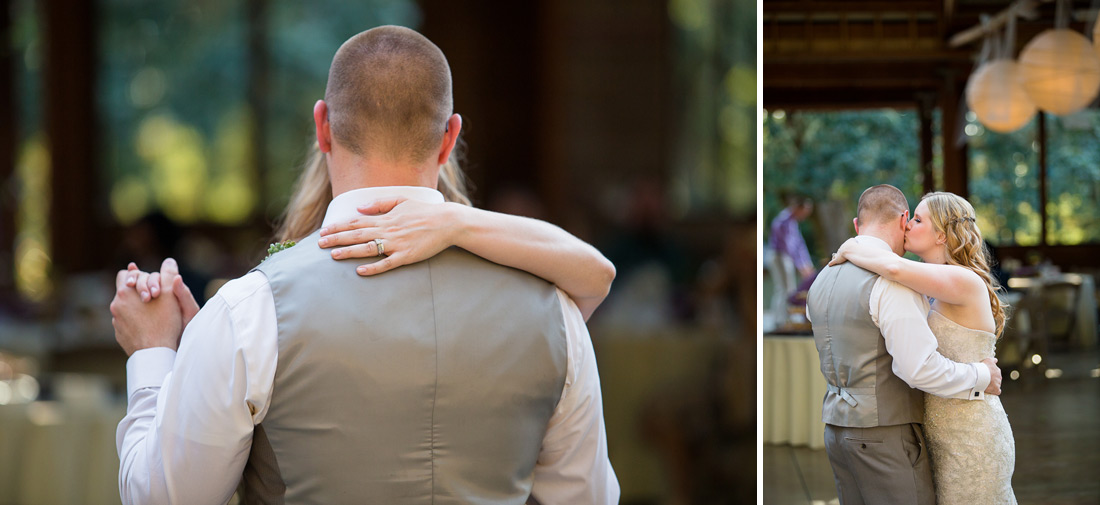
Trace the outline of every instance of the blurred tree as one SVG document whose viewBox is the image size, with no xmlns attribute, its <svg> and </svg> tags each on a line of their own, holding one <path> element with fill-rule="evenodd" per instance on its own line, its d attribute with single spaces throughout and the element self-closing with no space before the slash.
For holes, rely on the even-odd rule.
<svg viewBox="0 0 1100 505">
<path fill-rule="evenodd" d="M 674 61 L 677 93 L 675 126 L 672 130 L 675 139 L 673 184 L 677 211 L 681 214 L 688 210 L 719 209 L 741 215 L 751 214 L 755 208 L 756 146 L 756 71 L 755 6 L 754 2 L 719 0 L 669 0 L 669 18 L 674 29 L 676 57 Z"/>
<path fill-rule="evenodd" d="M 215 1 L 211 0 L 146 2 L 135 0 L 103 0 L 99 30 L 98 106 L 104 125 L 101 142 L 105 165 L 103 185 L 110 219 L 126 225 L 157 209 L 179 223 L 241 224 L 260 215 L 274 216 L 283 208 L 312 135 L 312 102 L 323 97 L 329 61 L 341 43 L 355 33 L 384 23 L 416 27 L 420 19 L 415 3 L 407 0 L 374 0 L 358 2 L 323 1 L 306 3 L 277 0 L 266 2 L 260 16 L 250 16 L 247 0 Z M 259 119 L 264 120 L 259 157 L 253 133 Z M 249 101 L 250 85 L 265 88 L 261 102 Z M 262 194 L 274 195 L 266 208 L 258 208 Z M 260 45 L 249 45 L 250 33 L 262 34 Z M 263 111 L 253 110 L 259 102 Z M 263 74 L 251 74 L 264 67 Z"/>
<path fill-rule="evenodd" d="M 1040 209 L 1039 140 L 1036 120 L 1008 135 L 989 132 L 969 113 L 963 130 L 968 140 L 968 198 L 974 206 L 985 238 L 995 245 L 1035 246 L 1041 244 L 1041 219 L 1047 219 L 1046 245 L 1068 245 L 1100 242 L 1100 199 L 1100 111 L 1088 110 L 1066 118 L 1048 117 L 1048 142 L 1047 209 Z M 765 225 L 783 208 L 781 195 L 791 191 L 803 193 L 819 201 L 837 201 L 845 216 L 853 216 L 859 193 L 870 185 L 888 183 L 901 188 L 914 208 L 923 190 L 918 167 L 918 119 L 912 111 L 880 110 L 832 112 L 787 112 L 778 110 L 766 113 L 763 124 L 764 210 Z M 809 223 L 803 223 L 805 236 L 813 254 L 820 258 L 831 247 Z M 937 145 L 943 144 L 937 122 L 933 122 Z"/>
<path fill-rule="evenodd" d="M 978 215 L 978 224 L 985 238 L 995 245 L 1036 245 L 1040 243 L 1039 192 L 1038 128 L 1035 120 L 1019 130 L 1009 134 L 999 134 L 986 130 L 971 112 L 967 117 L 968 124 L 963 128 L 969 143 L 969 199 Z"/>
<path fill-rule="evenodd" d="M 1100 110 L 1088 109 L 1070 117 L 1062 118 L 1048 116 L 1048 132 L 1050 140 L 1047 185 L 1048 196 L 1046 214 L 1048 235 L 1047 243 L 1070 245 L 1100 242 L 1100 184 Z"/>
<path fill-rule="evenodd" d="M 904 192 L 912 204 L 922 191 L 922 182 L 919 169 L 919 119 L 915 111 L 881 110 L 830 112 L 790 112 L 775 110 L 765 114 L 762 131 L 763 139 L 764 236 L 767 241 L 770 221 L 785 207 L 782 196 L 791 192 L 803 194 L 818 202 L 815 212 L 822 216 L 826 225 L 846 226 L 845 233 L 850 234 L 850 218 L 854 217 L 859 194 L 868 187 L 877 184 L 892 184 Z M 802 222 L 802 230 L 813 257 L 820 258 L 833 248 L 810 223 L 819 219 L 812 219 Z"/>
</svg>

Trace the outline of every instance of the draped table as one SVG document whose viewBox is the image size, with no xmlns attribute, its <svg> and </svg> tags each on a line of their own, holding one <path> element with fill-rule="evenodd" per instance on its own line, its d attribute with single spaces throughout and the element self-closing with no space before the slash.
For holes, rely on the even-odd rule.
<svg viewBox="0 0 1100 505">
<path fill-rule="evenodd" d="M 0 405 L 0 505 L 32 505 L 67 504 L 114 505 L 120 503 L 118 488 L 118 459 L 115 447 L 115 430 L 125 411 L 125 405 L 104 395 L 95 394 L 82 398 L 64 398 L 59 401 L 37 401 L 30 403 Z"/>
<path fill-rule="evenodd" d="M 1091 274 L 1065 273 L 1051 276 L 1039 277 L 1013 277 L 1008 280 L 1008 287 L 1020 290 L 1041 289 L 1045 284 L 1060 283 L 1067 283 L 1077 286 L 1077 292 L 1072 309 L 1075 315 L 1074 327 L 1071 336 L 1071 343 L 1075 348 L 1087 350 L 1095 349 L 1098 345 L 1097 304 L 1095 279 Z"/>
<path fill-rule="evenodd" d="M 763 384 L 763 443 L 800 445 L 816 449 L 824 449 L 824 424 L 821 419 L 822 401 L 826 391 L 826 382 L 820 371 L 818 355 L 812 336 L 798 335 L 764 335 L 762 380 Z"/>
</svg>

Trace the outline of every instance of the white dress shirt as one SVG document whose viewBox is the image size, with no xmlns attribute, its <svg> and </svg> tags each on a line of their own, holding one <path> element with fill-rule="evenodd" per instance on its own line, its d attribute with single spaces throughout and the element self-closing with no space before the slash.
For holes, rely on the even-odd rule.
<svg viewBox="0 0 1100 505">
<path fill-rule="evenodd" d="M 940 397 L 975 400 L 983 400 L 991 378 L 989 368 L 983 363 L 958 363 L 948 359 L 938 352 L 938 342 L 927 323 L 930 306 L 926 297 L 903 285 L 879 276 L 872 288 L 869 301 L 869 314 L 884 337 L 887 352 L 892 356 L 892 372 L 911 387 Z M 891 251 L 890 245 L 879 238 L 867 235 L 861 235 L 855 238 L 859 244 Z"/>
<path fill-rule="evenodd" d="M 224 504 L 233 496 L 250 451 L 254 426 L 262 422 L 268 410 L 277 362 L 277 323 L 273 296 L 266 277 L 258 271 L 226 283 L 185 328 L 178 352 L 162 347 L 136 351 L 127 362 L 128 413 L 119 424 L 116 442 L 120 460 L 120 494 L 124 503 Z M 549 422 L 534 472 L 532 498 L 541 503 L 617 504 L 620 488 L 608 458 L 599 378 L 592 345 L 584 320 L 574 302 L 559 289 L 567 339 L 566 379 L 560 401 Z M 356 208 L 377 199 L 399 196 L 430 202 L 443 202 L 442 194 L 429 188 L 411 187 L 362 188 L 337 195 L 329 206 L 323 224 L 332 224 L 358 215 Z"/>
</svg>

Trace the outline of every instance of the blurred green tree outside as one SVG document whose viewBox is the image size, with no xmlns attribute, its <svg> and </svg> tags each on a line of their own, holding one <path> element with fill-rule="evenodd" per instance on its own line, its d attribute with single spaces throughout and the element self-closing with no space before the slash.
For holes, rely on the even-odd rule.
<svg viewBox="0 0 1100 505">
<path fill-rule="evenodd" d="M 853 216 L 860 191 L 874 184 L 893 184 L 906 193 L 913 208 L 924 190 L 919 167 L 919 121 L 914 111 L 885 109 L 825 112 L 773 110 L 765 113 L 763 121 L 763 206 L 765 226 L 783 208 L 782 195 L 793 191 L 812 197 L 816 202 L 836 201 L 848 216 Z M 1039 148 L 1037 119 L 1012 134 L 1001 134 L 988 131 L 969 113 L 963 130 L 968 144 L 968 198 L 975 208 L 984 237 L 995 245 L 1035 246 L 1042 243 L 1039 174 Z M 1070 245 L 1100 242 L 1100 186 L 1100 111 L 1088 110 L 1066 118 L 1047 116 L 1048 163 L 1046 220 L 1047 230 L 1046 245 Z M 809 222 L 802 223 L 803 232 L 814 256 L 828 255 L 819 233 Z M 937 145 L 954 139 L 941 139 L 938 118 L 933 122 Z M 943 167 L 937 148 L 933 165 Z"/>
<path fill-rule="evenodd" d="M 791 192 L 809 196 L 819 203 L 815 212 L 822 212 L 824 202 L 836 202 L 847 216 L 854 217 L 858 198 L 863 189 L 876 184 L 891 184 L 902 190 L 912 203 L 921 194 L 922 186 L 919 167 L 919 120 L 915 112 L 885 109 L 879 110 L 828 112 L 787 112 L 780 110 L 770 111 L 763 116 L 763 209 L 765 241 L 770 233 L 770 222 L 784 208 L 783 196 Z M 812 256 L 821 257 L 831 247 L 811 224 L 812 219 L 802 222 L 801 227 Z"/>
<path fill-rule="evenodd" d="M 101 5 L 97 104 L 104 122 L 101 139 L 104 185 L 111 219 L 126 225 L 157 209 L 179 223 L 243 224 L 258 215 L 272 217 L 284 206 L 312 135 L 312 103 L 323 96 L 329 62 L 339 45 L 350 36 L 372 26 L 395 23 L 416 28 L 420 17 L 414 2 L 402 0 L 291 2 L 286 0 L 266 2 L 258 21 L 265 54 L 250 54 L 248 2 L 242 1 L 169 1 L 105 0 Z M 258 58 L 266 60 L 266 91 L 263 97 L 263 166 L 258 166 L 253 138 L 258 114 L 249 98 L 249 87 L 258 85 L 252 73 Z M 266 208 L 260 208 L 262 195 L 271 195 Z"/>
</svg>

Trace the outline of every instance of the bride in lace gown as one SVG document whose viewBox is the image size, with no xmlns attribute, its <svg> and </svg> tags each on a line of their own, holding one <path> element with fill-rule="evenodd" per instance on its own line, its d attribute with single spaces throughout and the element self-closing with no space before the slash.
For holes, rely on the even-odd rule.
<svg viewBox="0 0 1100 505">
<path fill-rule="evenodd" d="M 891 252 L 860 245 L 850 240 L 841 247 L 832 263 L 848 261 L 932 298 L 928 322 L 938 341 L 938 352 L 956 362 L 975 362 L 994 355 L 995 344 L 1004 327 L 1005 317 L 1004 306 L 994 292 L 1000 287 L 990 273 L 988 256 L 971 205 L 964 199 L 951 193 L 938 192 L 925 195 L 915 210 L 906 233 L 906 250 L 920 257 L 924 262 L 910 261 Z M 938 503 L 947 505 L 962 504 L 1017 504 L 1011 486 L 1011 478 L 1015 461 L 1014 441 L 1007 417 L 998 396 L 986 396 L 984 401 L 969 401 L 925 395 L 925 434 L 928 442 Z"/>
</svg>

